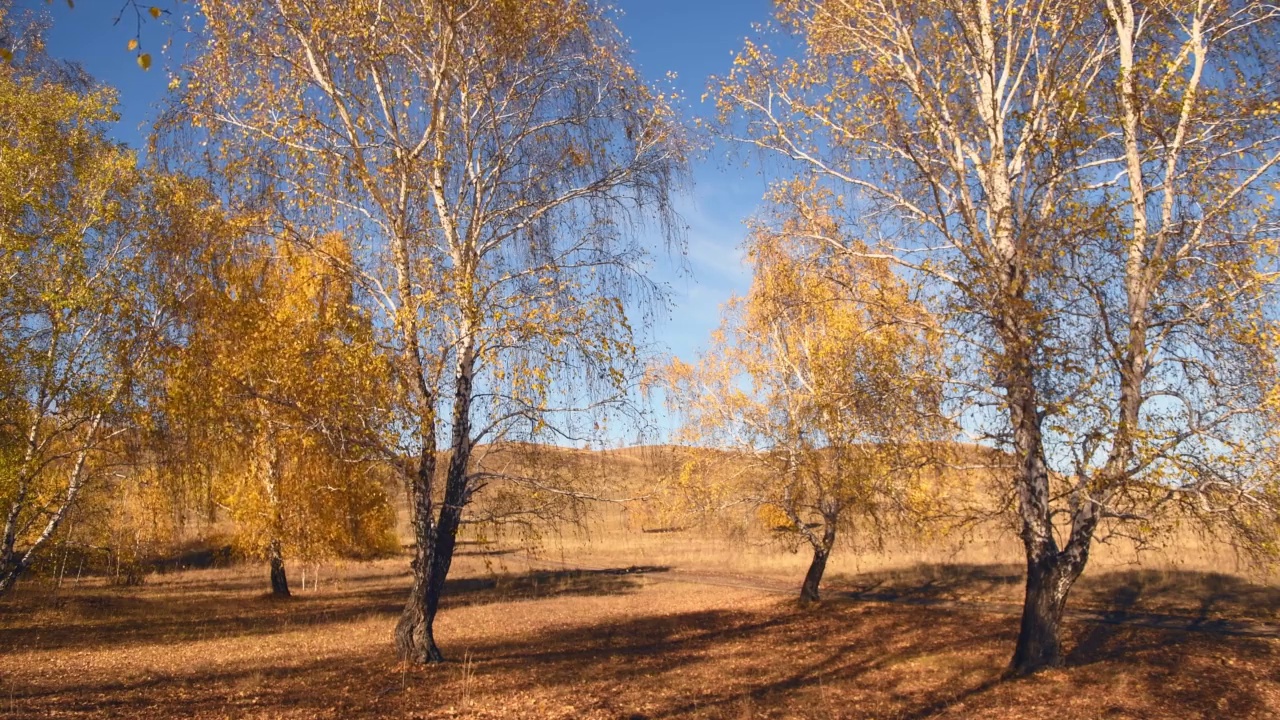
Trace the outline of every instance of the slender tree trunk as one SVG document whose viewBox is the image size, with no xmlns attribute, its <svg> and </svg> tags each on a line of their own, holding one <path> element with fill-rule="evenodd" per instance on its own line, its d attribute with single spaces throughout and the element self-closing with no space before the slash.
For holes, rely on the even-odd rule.
<svg viewBox="0 0 1280 720">
<path fill-rule="evenodd" d="M 42 532 L 23 553 L 16 552 L 16 519 L 21 508 L 15 505 L 10 511 L 0 549 L 0 597 L 12 588 L 18 577 L 30 567 L 37 553 L 55 533 L 75 502 L 84 480 L 86 461 L 91 447 L 101 425 L 102 417 L 101 412 L 92 418 L 84 445 L 77 453 L 76 460 L 71 470 L 68 486 L 63 501 L 49 517 Z"/>
<path fill-rule="evenodd" d="M 271 594 L 276 597 L 290 597 L 283 556 L 281 536 L 284 524 L 281 505 L 281 460 L 275 436 L 272 430 L 269 417 L 260 402 L 260 410 L 267 429 L 263 441 L 265 445 L 265 465 L 263 477 L 264 488 L 270 505 L 270 520 L 272 537 L 268 546 L 268 557 L 270 569 Z M 304 574 L 302 590 L 306 590 Z"/>
<path fill-rule="evenodd" d="M 436 528 L 434 552 L 431 554 L 428 577 L 424 586 L 423 601 L 423 612 L 426 624 L 426 637 L 429 643 L 427 659 L 431 662 L 442 662 L 444 657 L 434 642 L 433 633 L 433 624 L 450 567 L 456 542 L 456 536 L 460 523 L 462 505 L 453 491 L 455 483 L 451 466 L 449 479 L 447 480 L 445 502 L 440 511 Z"/>
<path fill-rule="evenodd" d="M 800 593 L 800 599 L 802 603 L 815 603 L 820 600 L 819 591 L 819 586 L 824 573 L 829 555 L 828 550 L 815 547 L 812 560 L 802 585 Z"/>
<path fill-rule="evenodd" d="M 0 543 L 0 596 L 4 595 L 13 585 L 20 571 L 20 557 L 15 551 L 14 547 L 16 539 L 7 527 L 5 533 Z"/>
<path fill-rule="evenodd" d="M 24 569 L 23 565 L 19 562 L 14 562 L 7 560 L 0 562 L 0 596 L 3 596 L 11 590 Z"/>
<path fill-rule="evenodd" d="M 829 517 L 825 519 L 823 535 L 819 542 L 813 545 L 813 557 L 800 591 L 800 601 L 804 604 L 820 602 L 820 584 L 823 577 L 830 554 L 834 546 L 836 534 L 836 518 Z"/>
<path fill-rule="evenodd" d="M 291 595 L 288 585 L 282 550 L 282 542 L 278 539 L 273 539 L 270 543 L 268 550 L 270 569 L 270 578 L 272 595 L 278 597 L 290 597 Z"/>
<path fill-rule="evenodd" d="M 20 489 L 18 495 L 7 514 L 3 536 L 0 540 L 0 568 L 6 577 L 18 566 L 17 561 L 19 557 L 15 550 L 18 518 L 25 500 L 26 489 L 25 484 Z M 9 587 L 0 582 L 0 596 Z"/>
<path fill-rule="evenodd" d="M 67 522 L 67 528 L 62 539 L 62 557 L 58 574 L 57 582 L 55 588 L 55 598 L 62 585 L 69 558 L 70 542 L 74 529 L 74 525 L 70 517 Z"/>
<path fill-rule="evenodd" d="M 429 444 L 424 440 L 419 459 L 419 467 L 411 482 L 412 518 L 415 540 L 415 548 L 412 566 L 413 582 L 408 600 L 394 631 L 394 637 L 397 653 L 402 659 L 419 663 L 437 662 L 443 659 L 433 640 L 431 622 L 426 613 L 427 580 L 429 576 L 435 542 L 436 527 L 432 495 L 436 461 L 433 432 Z"/>
</svg>

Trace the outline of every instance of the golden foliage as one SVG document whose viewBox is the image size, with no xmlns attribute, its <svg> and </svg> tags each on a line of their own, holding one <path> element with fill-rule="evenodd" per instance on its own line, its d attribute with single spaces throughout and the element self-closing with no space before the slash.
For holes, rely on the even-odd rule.
<svg viewBox="0 0 1280 720">
<path fill-rule="evenodd" d="M 193 301 L 186 339 L 167 369 L 166 407 L 183 440 L 172 451 L 184 454 L 175 463 L 188 472 L 190 464 L 202 465 L 214 498 L 237 524 L 237 542 L 246 553 L 262 556 L 273 542 L 281 542 L 288 557 L 316 558 L 335 554 L 370 555 L 395 550 L 394 519 L 381 467 L 381 444 L 386 441 L 390 375 L 377 353 L 368 317 L 354 305 L 351 286 L 330 260 L 346 253 L 344 239 L 332 235 L 317 242 L 323 254 L 255 241 L 234 219 L 213 229 L 211 240 L 224 244 L 209 256 L 215 262 Z"/>
<path fill-rule="evenodd" d="M 684 413 L 683 439 L 688 443 L 734 450 L 732 454 L 695 453 L 674 483 L 689 504 L 706 509 L 745 502 L 758 507 L 763 521 L 822 546 L 814 527 L 842 525 L 874 528 L 882 518 L 928 508 L 930 495 L 914 491 L 929 460 L 927 449 L 943 428 L 939 413 L 938 334 L 934 322 L 886 260 L 831 249 L 812 240 L 816 232 L 839 236 L 838 222 L 826 209 L 831 199 L 811 187 L 788 182 L 774 189 L 770 215 L 755 222 L 746 250 L 754 272 L 750 291 L 726 304 L 724 322 L 695 366 L 674 360 L 665 372 L 673 407 Z M 730 478 L 713 470 L 715 464 L 745 459 L 751 464 Z"/>
<path fill-rule="evenodd" d="M 9 64 L 0 64 L 0 171 L 7 180 L 0 184 L 0 502 L 5 518 L 0 554 L 0 592 L 5 591 L 55 533 L 87 483 L 105 472 L 111 460 L 109 440 L 125 431 L 133 408 L 133 383 L 145 372 L 172 305 L 173 296 L 151 265 L 153 217 L 138 200 L 143 179 L 130 152 L 106 138 L 105 124 L 114 119 L 114 94 L 50 63 L 41 53 L 42 41 L 28 33 L 24 52 Z M 0 33 L 13 30 L 0 7 Z"/>
</svg>

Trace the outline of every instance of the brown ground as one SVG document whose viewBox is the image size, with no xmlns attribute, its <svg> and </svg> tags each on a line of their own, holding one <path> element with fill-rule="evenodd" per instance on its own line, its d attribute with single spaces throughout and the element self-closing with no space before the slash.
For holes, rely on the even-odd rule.
<svg viewBox="0 0 1280 720">
<path fill-rule="evenodd" d="M 1017 626 L 999 603 L 1017 592 L 1017 571 L 1004 565 L 927 565 L 835 577 L 822 607 L 803 611 L 790 600 L 790 581 L 660 566 L 571 571 L 499 555 L 508 574 L 494 577 L 494 554 L 471 547 L 457 562 L 436 633 L 451 662 L 437 667 L 406 667 L 395 661 L 388 640 L 408 584 L 404 559 L 326 568 L 319 587 L 282 602 L 264 596 L 265 572 L 255 568 L 195 571 L 151 577 L 143 588 L 111 589 L 87 582 L 53 597 L 35 583 L 0 605 L 0 718 L 349 718 L 353 717 L 604 718 L 1213 718 L 1280 717 L 1280 641 L 1274 637 L 1280 590 L 1235 577 L 1173 570 L 1113 570 L 1086 577 L 1074 604 L 1108 612 L 1107 620 L 1142 619 L 1141 612 L 1177 613 L 1178 630 L 1072 619 L 1069 667 L 1021 680 L 1001 679 Z M 1199 631 L 1244 628 L 1252 637 Z M 1224 617 L 1253 619 L 1242 625 L 1217 625 Z"/>
</svg>

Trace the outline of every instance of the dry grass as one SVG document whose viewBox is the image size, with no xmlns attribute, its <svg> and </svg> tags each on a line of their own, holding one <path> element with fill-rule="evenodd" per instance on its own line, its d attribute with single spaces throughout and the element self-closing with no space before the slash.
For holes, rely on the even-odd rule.
<svg viewBox="0 0 1280 720">
<path fill-rule="evenodd" d="M 1163 538 L 1162 543 L 1138 551 L 1133 544 L 1121 540 L 1095 545 L 1087 571 L 1072 592 L 1071 606 L 1081 608 L 1174 613 L 1206 618 L 1216 615 L 1280 622 L 1280 572 L 1254 567 L 1227 547 L 1186 531 Z M 865 538 L 843 536 L 827 566 L 826 585 L 850 590 L 892 592 L 908 589 L 940 599 L 1016 603 L 1022 600 L 1024 572 L 1021 542 L 1009 531 L 988 525 L 977 531 L 945 537 L 891 538 L 870 544 Z M 776 535 L 756 529 L 739 530 L 731 536 L 698 528 L 649 527 L 646 518 L 632 517 L 628 508 L 615 506 L 596 513 L 588 524 L 544 539 L 535 556 L 578 566 L 613 567 L 635 564 L 668 566 L 694 572 L 770 579 L 798 587 L 812 557 L 807 545 L 788 550 Z M 517 571 L 527 566 L 526 554 L 491 552 L 487 560 L 497 572 Z"/>
<path fill-rule="evenodd" d="M 789 599 L 794 579 L 735 582 L 733 575 L 657 565 L 610 571 L 557 571 L 488 546 L 467 546 L 459 558 L 438 625 L 438 637 L 454 661 L 438 667 L 406 667 L 395 660 L 388 640 L 408 584 L 404 559 L 326 568 L 318 589 L 281 602 L 264 596 L 265 573 L 255 568 L 199 571 L 152 577 L 144 587 L 120 590 L 89 583 L 65 590 L 56 605 L 35 585 L 0 606 L 0 717 L 247 718 L 452 717 L 503 718 L 934 718 L 1053 718 L 1276 717 L 1280 701 L 1280 640 L 1074 622 L 1070 626 L 1072 652 L 1069 667 L 1024 680 L 1001 679 L 1017 621 L 995 608 L 933 606 L 848 599 L 843 591 L 901 592 L 903 597 L 980 597 L 1016 584 L 1002 565 L 927 565 L 846 575 L 833 581 L 828 601 L 815 610 L 799 610 Z M 1275 617 L 1278 590 L 1238 578 L 1163 570 L 1104 575 L 1079 599 L 1102 604 L 1127 592 L 1128 609 L 1144 603 L 1198 604 L 1211 616 L 1250 609 Z M 499 557 L 511 573 L 495 575 L 487 568 Z"/>
<path fill-rule="evenodd" d="M 1135 556 L 1131 548 L 1101 546 L 1070 600 L 1077 612 L 1068 622 L 1069 666 L 1026 679 L 1002 678 L 1015 633 L 1022 578 L 1017 544 L 998 532 L 924 542 L 895 541 L 880 549 L 845 545 L 830 562 L 823 605 L 803 611 L 792 602 L 809 557 L 780 549 L 764 532 L 723 537 L 693 529 L 662 528 L 623 505 L 598 512 L 584 528 L 544 539 L 534 554 L 475 539 L 460 546 L 436 633 L 451 662 L 435 667 L 408 667 L 395 659 L 389 637 L 408 590 L 407 558 L 323 567 L 319 586 L 284 602 L 267 597 L 265 569 L 246 567 L 153 575 L 139 588 L 108 588 L 97 579 L 53 591 L 34 582 L 0 603 L 0 718 L 901 718 L 1280 718 L 1280 591 L 1273 576 L 1251 575 L 1229 554 L 1194 537 L 1170 538 L 1167 552 Z M 611 457 L 603 470 L 641 487 L 652 470 L 642 450 Z"/>
</svg>

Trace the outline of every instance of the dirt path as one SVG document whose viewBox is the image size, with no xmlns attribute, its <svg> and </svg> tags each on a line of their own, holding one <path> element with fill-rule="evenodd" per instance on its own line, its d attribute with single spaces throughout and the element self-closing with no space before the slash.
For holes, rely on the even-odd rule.
<svg viewBox="0 0 1280 720">
<path fill-rule="evenodd" d="M 1280 639 L 1280 625 L 1249 620 L 1123 610 L 1069 609 L 1065 613 L 1067 619 L 1089 623 L 1149 628 L 1167 631 L 1204 633 L 1221 636 Z M 624 575 L 642 575 L 651 582 L 670 582 L 753 590 L 781 595 L 793 595 L 797 593 L 795 584 L 763 577 L 690 571 L 671 567 L 647 566 L 634 566 L 623 568 L 596 567 L 576 562 L 563 562 L 546 559 L 530 559 L 530 564 L 543 569 L 576 570 Z M 857 590 L 837 585 L 824 589 L 824 597 L 856 602 L 898 604 L 925 607 L 934 607 L 1019 617 L 1023 609 L 1020 604 L 987 600 L 968 600 L 919 596 L 908 591 L 878 590 Z"/>
</svg>

